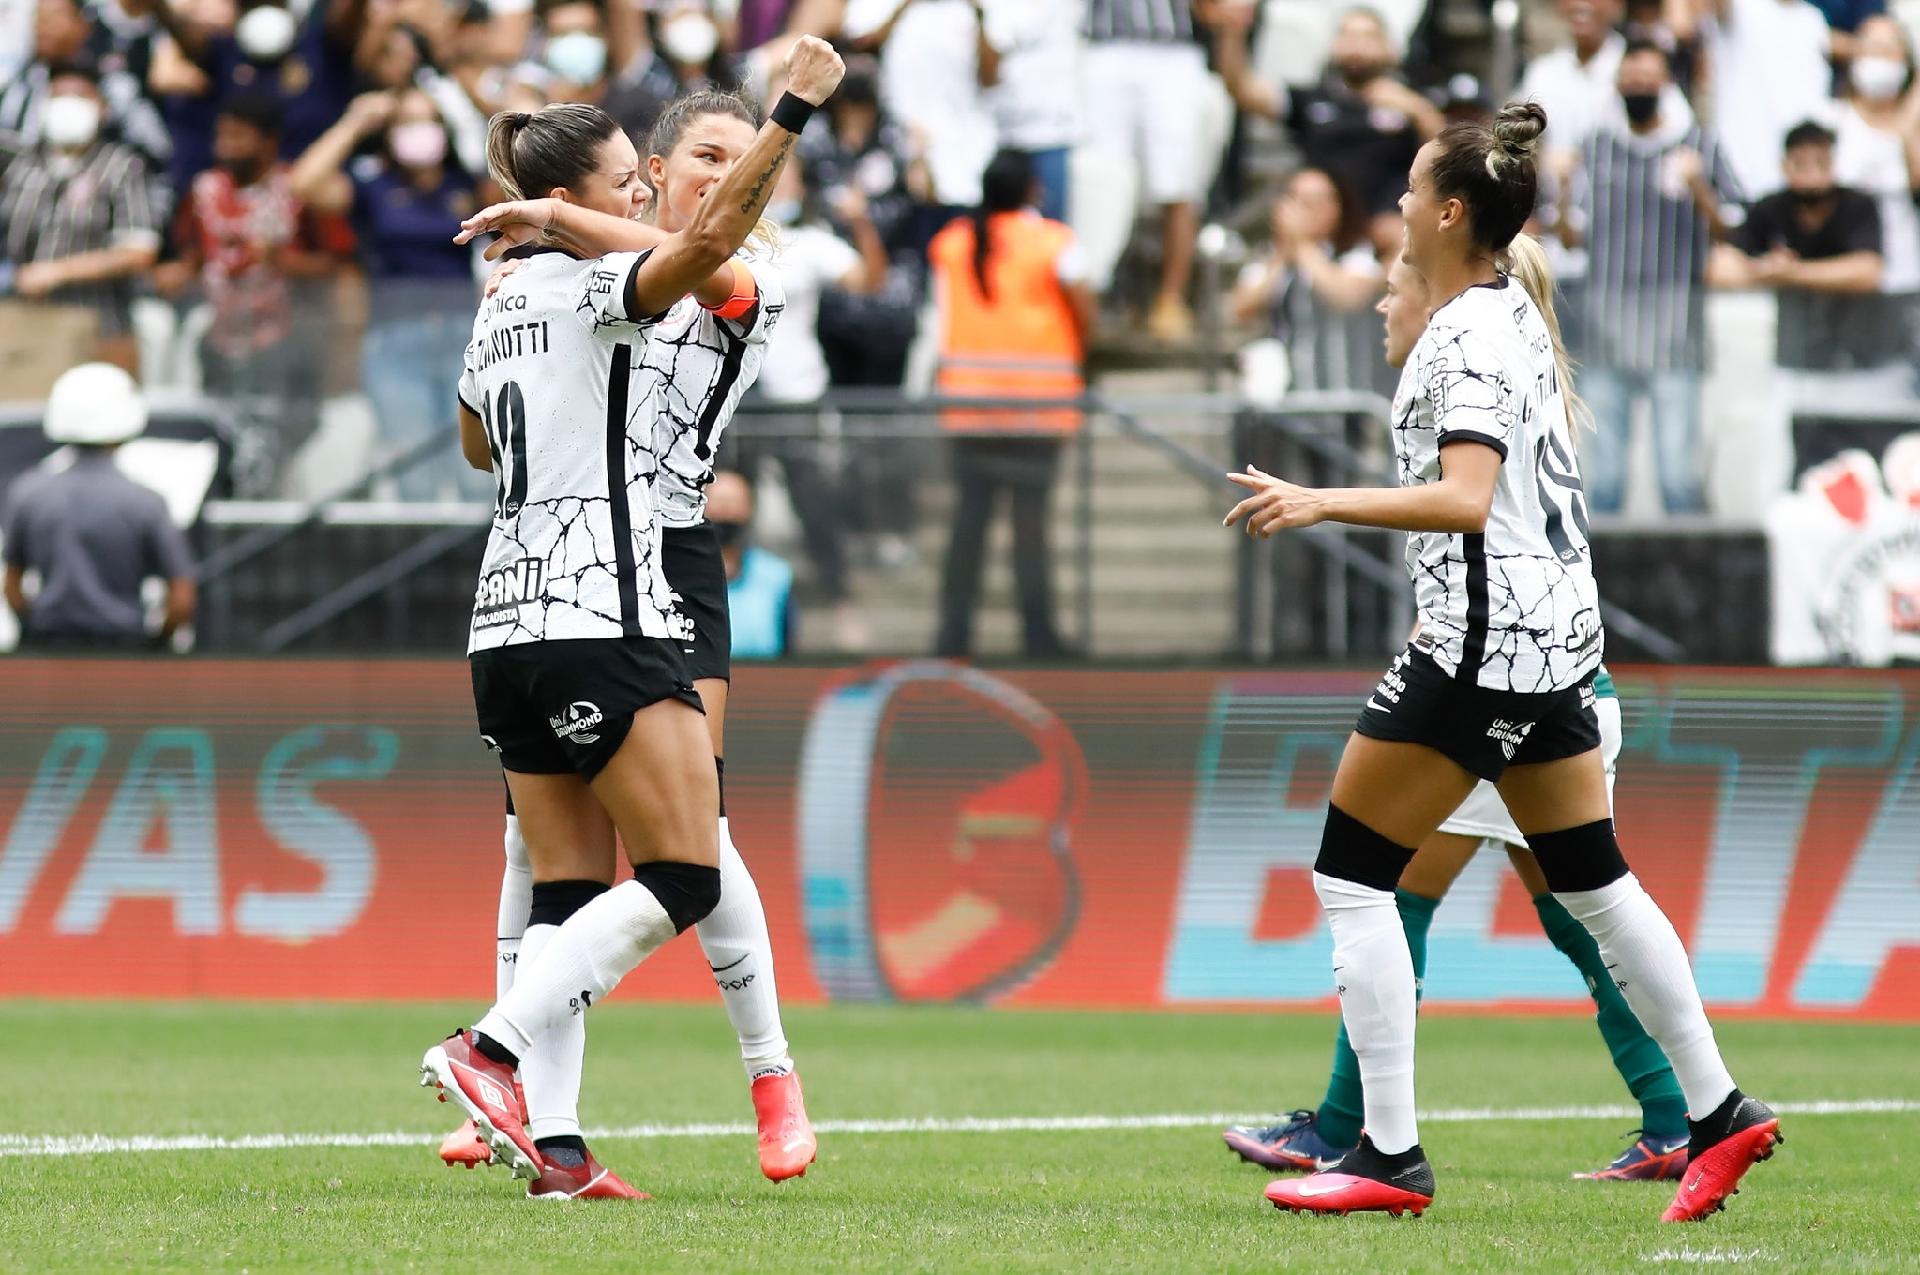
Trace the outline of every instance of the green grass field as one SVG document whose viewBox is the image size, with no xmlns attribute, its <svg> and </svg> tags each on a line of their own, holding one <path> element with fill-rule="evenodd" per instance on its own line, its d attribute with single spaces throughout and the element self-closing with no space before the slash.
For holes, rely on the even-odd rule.
<svg viewBox="0 0 1920 1275">
<path fill-rule="evenodd" d="M 1573 1183 L 1567 1175 L 1610 1159 L 1635 1121 L 1621 1117 L 1429 1120 L 1422 1133 L 1441 1183 L 1425 1219 L 1288 1217 L 1260 1199 L 1265 1174 L 1230 1157 L 1211 1125 L 1070 1131 L 823 1131 L 821 1160 L 804 1180 L 777 1187 L 759 1178 L 748 1133 L 598 1137 L 600 1158 L 657 1197 L 648 1204 L 529 1205 L 503 1172 L 448 1171 L 432 1154 L 450 1112 L 413 1085 L 419 1052 L 474 1008 L 82 1005 L 0 1004 L 0 1266 L 13 1270 L 144 1268 L 595 1271 L 1436 1270 L 1585 1272 L 1735 1262 L 1744 1269 L 1878 1271 L 1920 1268 L 1920 1111 L 1787 1116 L 1788 1143 L 1717 1219 L 1684 1228 L 1658 1224 L 1668 1185 Z M 788 1018 L 816 1121 L 1255 1113 L 1317 1101 L 1329 1048 L 1329 1021 L 1309 1016 L 1040 1014 L 959 1010 L 821 1009 Z M 719 1009 L 613 1006 L 595 1013 L 583 1115 L 596 1128 L 750 1122 L 743 1077 Z M 1422 1023 L 1422 1103 L 1435 1114 L 1625 1103 L 1591 1023 L 1579 1020 L 1434 1017 Z M 1720 1034 L 1747 1088 L 1778 1102 L 1920 1098 L 1920 1028 L 1727 1023 Z M 31 1153 L 38 1135 L 330 1135 L 417 1134 L 419 1144 Z"/>
</svg>

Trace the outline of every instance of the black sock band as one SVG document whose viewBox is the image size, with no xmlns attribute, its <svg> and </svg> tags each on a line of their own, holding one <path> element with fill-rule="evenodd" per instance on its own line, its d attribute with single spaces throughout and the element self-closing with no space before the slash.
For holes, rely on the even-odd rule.
<svg viewBox="0 0 1920 1275">
<path fill-rule="evenodd" d="M 504 1046 L 475 1029 L 472 1033 L 472 1043 L 475 1050 L 492 1061 L 511 1067 L 517 1067 L 520 1058 Z"/>
<path fill-rule="evenodd" d="M 532 887 L 528 925 L 561 925 L 587 903 L 610 888 L 606 883 L 589 880 L 563 880 L 547 882 L 535 882 Z"/>
<path fill-rule="evenodd" d="M 723 757 L 715 756 L 715 762 L 719 794 L 719 814 L 723 819 L 727 816 L 724 769 L 725 763 Z"/>
<path fill-rule="evenodd" d="M 1619 847 L 1611 818 L 1551 833 L 1527 835 L 1528 844 L 1553 893 L 1584 892 L 1604 888 L 1627 875 L 1629 870 Z"/>
<path fill-rule="evenodd" d="M 799 98 L 791 92 L 785 92 L 768 115 L 769 121 L 798 136 L 803 131 L 817 108 L 811 103 Z"/>
<path fill-rule="evenodd" d="M 718 903 L 721 889 L 719 868 L 676 861 L 654 861 L 634 867 L 634 879 L 652 893 L 673 922 L 677 933 L 683 933 L 708 915 Z"/>
<path fill-rule="evenodd" d="M 1318 873 L 1388 892 L 1396 890 L 1401 875 L 1415 853 L 1414 849 L 1400 846 L 1330 803 L 1321 846 L 1313 869 Z"/>
</svg>

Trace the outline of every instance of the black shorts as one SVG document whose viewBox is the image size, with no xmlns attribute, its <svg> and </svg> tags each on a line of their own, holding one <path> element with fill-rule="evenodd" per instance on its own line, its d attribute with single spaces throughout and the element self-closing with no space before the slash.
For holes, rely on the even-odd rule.
<svg viewBox="0 0 1920 1275">
<path fill-rule="evenodd" d="M 1594 709 L 1597 668 L 1574 686 L 1556 692 L 1526 693 L 1492 690 L 1451 677 L 1426 653 L 1411 647 L 1398 656 L 1370 697 L 1356 724 L 1357 733 L 1372 739 L 1420 744 L 1435 749 L 1481 779 L 1498 782 L 1508 766 L 1548 762 L 1582 754 L 1600 747 L 1599 723 Z"/>
<path fill-rule="evenodd" d="M 634 714 L 656 702 L 675 698 L 701 709 L 679 642 L 647 638 L 608 638 L 533 642 L 477 652 L 469 657 L 479 731 L 507 771 L 532 774 L 577 774 L 588 781 L 597 776 L 625 740 Z"/>
<path fill-rule="evenodd" d="M 730 679 L 730 627 L 726 572 L 718 536 L 711 524 L 703 522 L 693 528 L 661 528 L 661 562 L 666 581 L 677 596 L 678 607 L 694 628 L 692 644 L 683 644 L 689 674 L 694 681 L 712 678 L 723 680 Z"/>
</svg>

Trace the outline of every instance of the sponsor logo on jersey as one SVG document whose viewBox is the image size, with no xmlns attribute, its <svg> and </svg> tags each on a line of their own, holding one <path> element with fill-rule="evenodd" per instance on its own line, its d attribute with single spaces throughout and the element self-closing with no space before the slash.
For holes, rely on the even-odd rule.
<svg viewBox="0 0 1920 1275">
<path fill-rule="evenodd" d="M 1570 621 L 1567 642 L 1567 647 L 1570 652 L 1582 652 L 1599 637 L 1601 630 L 1600 620 L 1596 611 L 1589 609 L 1583 609 L 1575 614 Z"/>
<path fill-rule="evenodd" d="M 604 722 L 604 715 L 597 705 L 588 701 L 575 701 L 569 705 L 564 713 L 550 716 L 548 721 L 557 738 L 579 745 L 588 745 L 598 741 L 599 735 L 592 732 Z"/>
<path fill-rule="evenodd" d="M 521 608 L 536 603 L 541 597 L 544 578 L 544 562 L 541 558 L 527 557 L 483 574 L 476 588 L 474 626 L 479 629 L 516 622 Z"/>
<path fill-rule="evenodd" d="M 1506 759 L 1511 761 L 1515 755 L 1519 746 L 1523 743 L 1532 730 L 1534 722 L 1515 722 L 1502 718 L 1496 718 L 1488 727 L 1486 737 L 1498 741 Z"/>
</svg>

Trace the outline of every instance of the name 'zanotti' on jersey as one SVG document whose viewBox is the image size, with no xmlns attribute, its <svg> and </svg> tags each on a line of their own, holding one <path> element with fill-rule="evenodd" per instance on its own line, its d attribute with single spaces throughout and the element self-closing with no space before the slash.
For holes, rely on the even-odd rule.
<svg viewBox="0 0 1920 1275">
<path fill-rule="evenodd" d="M 605 637 L 683 637 L 689 632 L 660 570 L 654 491 L 657 469 L 651 424 L 657 410 L 633 374 L 638 351 L 658 317 L 628 314 L 631 280 L 646 254 L 623 253 L 585 262 L 551 249 L 537 251 L 481 305 L 465 355 L 459 397 L 485 426 L 496 486 L 494 517 L 476 590 L 468 652 L 532 642 Z"/>
<path fill-rule="evenodd" d="M 1495 283 L 1471 287 L 1435 311 L 1402 372 L 1392 412 L 1393 440 L 1403 487 L 1440 480 L 1440 448 L 1454 441 L 1473 441 L 1494 448 L 1503 458 L 1483 533 L 1410 533 L 1406 551 L 1422 627 L 1420 643 L 1449 674 L 1491 689 L 1536 693 L 1573 687 L 1600 662 L 1604 647 L 1588 538 L 1588 520 L 1568 414 L 1545 321 L 1524 289 L 1504 276 Z"/>
</svg>

